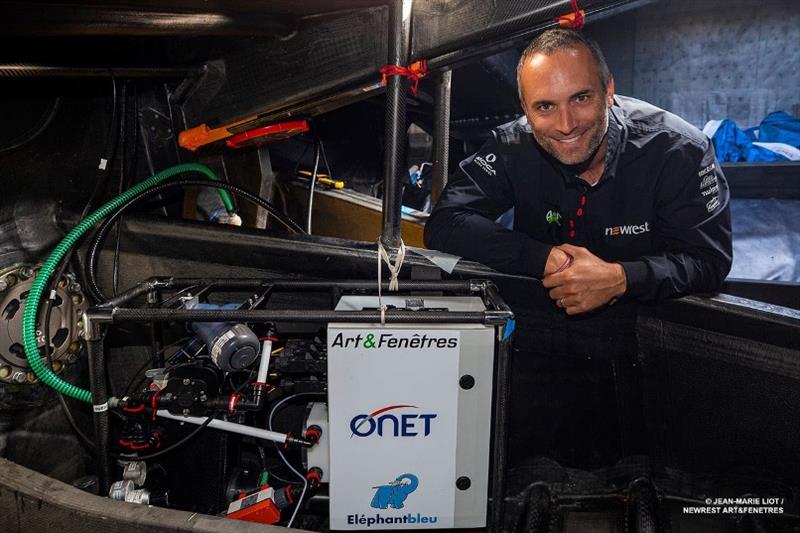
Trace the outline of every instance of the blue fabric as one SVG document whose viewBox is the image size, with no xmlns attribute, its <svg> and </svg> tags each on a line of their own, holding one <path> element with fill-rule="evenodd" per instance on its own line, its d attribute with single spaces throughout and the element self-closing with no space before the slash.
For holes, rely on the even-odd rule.
<svg viewBox="0 0 800 533">
<path fill-rule="evenodd" d="M 765 142 L 778 142 L 800 147 L 800 121 L 787 113 L 780 111 L 771 113 L 762 121 L 758 128 L 753 128 L 742 130 L 730 119 L 723 120 L 712 139 L 718 160 L 722 162 L 762 162 L 787 160 L 787 158 L 766 148 L 753 145 L 754 141 Z"/>
<path fill-rule="evenodd" d="M 756 139 L 751 131 L 744 131 L 738 128 L 733 120 L 724 119 L 714 134 L 712 139 L 717 157 L 720 162 L 736 162 L 745 160 L 747 148 L 752 146 L 752 142 Z"/>
<path fill-rule="evenodd" d="M 761 123 L 759 127 L 759 131 L 758 140 L 762 142 L 778 142 L 783 143 L 800 148 L 800 119 L 795 118 L 783 111 L 769 113 Z"/>
</svg>

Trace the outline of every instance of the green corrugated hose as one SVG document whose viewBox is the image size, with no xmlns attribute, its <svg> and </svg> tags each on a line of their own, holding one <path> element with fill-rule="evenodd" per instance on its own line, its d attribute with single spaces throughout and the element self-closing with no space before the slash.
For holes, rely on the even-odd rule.
<svg viewBox="0 0 800 533">
<path fill-rule="evenodd" d="M 26 299 L 22 323 L 22 335 L 25 354 L 31 369 L 42 382 L 63 394 L 87 403 L 91 403 L 91 392 L 66 382 L 56 375 L 43 360 L 37 344 L 36 333 L 36 325 L 41 297 L 56 267 L 79 238 L 101 220 L 112 213 L 131 198 L 173 176 L 188 172 L 198 172 L 215 181 L 220 179 L 207 167 L 201 164 L 189 163 L 168 168 L 137 184 L 101 207 L 79 222 L 61 241 L 41 266 Z M 218 190 L 228 212 L 234 212 L 233 204 L 227 190 Z"/>
</svg>

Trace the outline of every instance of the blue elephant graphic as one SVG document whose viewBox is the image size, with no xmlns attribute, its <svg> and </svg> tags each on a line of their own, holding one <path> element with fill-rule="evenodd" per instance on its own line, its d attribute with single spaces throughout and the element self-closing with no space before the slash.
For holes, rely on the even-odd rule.
<svg viewBox="0 0 800 533">
<path fill-rule="evenodd" d="M 413 492 L 417 489 L 419 482 L 417 476 L 409 473 L 404 473 L 391 482 L 385 485 L 373 487 L 376 491 L 371 502 L 371 507 L 378 509 L 386 509 L 390 507 L 397 509 L 403 509 L 405 501 L 409 494 Z"/>
</svg>

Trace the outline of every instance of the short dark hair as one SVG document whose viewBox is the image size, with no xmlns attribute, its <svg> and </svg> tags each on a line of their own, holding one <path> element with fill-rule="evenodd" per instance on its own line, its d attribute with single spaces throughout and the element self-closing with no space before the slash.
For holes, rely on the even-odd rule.
<svg viewBox="0 0 800 533">
<path fill-rule="evenodd" d="M 602 51 L 597 43 L 592 39 L 578 31 L 564 28 L 554 28 L 546 31 L 537 36 L 524 50 L 517 65 L 517 77 L 520 102 L 523 102 L 521 88 L 519 83 L 521 71 L 525 63 L 536 54 L 550 55 L 558 51 L 566 49 L 574 49 L 583 46 L 587 48 L 595 60 L 598 70 L 598 74 L 603 87 L 607 87 L 611 74 Z"/>
</svg>

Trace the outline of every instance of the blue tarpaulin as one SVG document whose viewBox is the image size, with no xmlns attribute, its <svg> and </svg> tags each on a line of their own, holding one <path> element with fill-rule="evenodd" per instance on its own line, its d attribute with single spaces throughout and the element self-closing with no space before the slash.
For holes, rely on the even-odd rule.
<svg viewBox="0 0 800 533">
<path fill-rule="evenodd" d="M 788 160 L 785 156 L 767 148 L 753 143 L 781 143 L 800 148 L 800 120 L 782 111 L 769 113 L 758 127 L 745 130 L 740 129 L 732 120 L 726 119 L 720 122 L 712 137 L 717 157 L 722 162 L 738 162 L 775 161 Z"/>
</svg>

